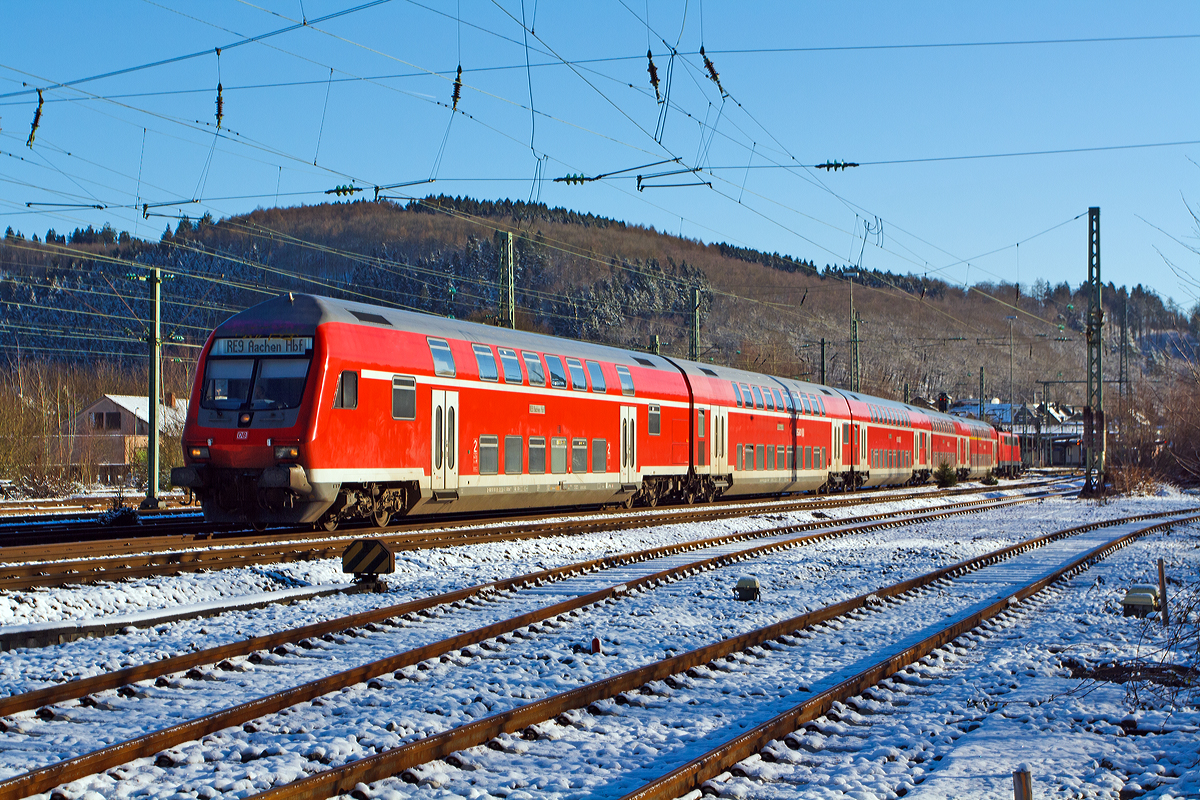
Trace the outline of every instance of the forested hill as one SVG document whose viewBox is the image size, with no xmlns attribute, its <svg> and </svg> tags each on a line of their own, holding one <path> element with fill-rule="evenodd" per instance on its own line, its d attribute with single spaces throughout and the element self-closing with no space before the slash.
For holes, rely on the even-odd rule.
<svg viewBox="0 0 1200 800">
<path fill-rule="evenodd" d="M 0 245 L 0 357 L 109 361 L 114 353 L 142 357 L 148 308 L 145 265 L 165 269 L 163 316 L 168 358 L 181 365 L 176 381 L 186 383 L 186 367 L 210 330 L 230 314 L 283 291 L 316 293 L 486 322 L 496 320 L 498 293 L 497 229 L 515 233 L 518 324 L 528 329 L 637 348 L 649 348 L 657 335 L 664 353 L 687 355 L 691 290 L 700 289 L 702 360 L 818 379 L 821 339 L 826 341 L 827 382 L 844 385 L 848 374 L 848 267 L 721 243 L 705 243 L 658 232 L 652 228 L 539 204 L 434 196 L 402 205 L 364 201 L 261 210 L 223 220 L 182 218 L 156 241 L 141 240 L 107 226 L 39 236 L 9 230 Z M 907 383 L 913 395 L 974 394 L 980 366 L 1006 387 L 1010 354 L 1007 316 L 1020 312 L 1014 327 L 1014 383 L 1031 398 L 1039 380 L 1083 375 L 1081 332 L 1087 303 L 1079 289 L 1037 281 L 1029 292 L 1007 284 L 974 286 L 971 291 L 920 276 L 861 271 L 853 292 L 860 318 L 863 390 L 900 398 Z M 1195 342 L 1186 316 L 1140 286 L 1130 290 L 1108 286 L 1109 321 L 1127 312 L 1131 342 L 1144 344 L 1143 356 L 1154 357 L 1167 332 L 1173 349 L 1187 352 Z"/>
</svg>

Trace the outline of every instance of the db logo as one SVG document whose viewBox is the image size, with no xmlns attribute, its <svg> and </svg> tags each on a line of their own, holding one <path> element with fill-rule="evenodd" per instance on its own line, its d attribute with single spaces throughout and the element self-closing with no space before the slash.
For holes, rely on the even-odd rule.
<svg viewBox="0 0 1200 800">
<path fill-rule="evenodd" d="M 244 440 L 248 439 L 248 431 L 237 431 L 237 440 Z"/>
</svg>

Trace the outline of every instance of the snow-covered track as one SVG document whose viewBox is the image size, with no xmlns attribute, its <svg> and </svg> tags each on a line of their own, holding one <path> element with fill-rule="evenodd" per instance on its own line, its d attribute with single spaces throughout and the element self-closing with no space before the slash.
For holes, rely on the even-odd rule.
<svg viewBox="0 0 1200 800">
<path fill-rule="evenodd" d="M 512 580 L 503 589 L 514 588 L 524 582 L 538 582 L 605 565 L 618 570 L 635 561 L 646 561 L 704 548 L 711 549 L 707 558 L 682 560 L 666 569 L 654 569 L 651 563 L 634 580 L 622 576 L 593 591 L 578 590 L 578 596 L 462 634 L 383 659 L 264 698 L 235 706 L 211 716 L 192 720 L 70 760 L 51 765 L 0 783 L 0 798 L 15 798 L 50 789 L 59 784 L 102 771 L 232 726 L 247 724 L 262 716 L 379 676 L 452 653 L 508 632 L 528 638 L 520 629 L 549 619 L 554 626 L 579 609 L 602 603 L 611 603 L 623 595 L 692 574 L 699 570 L 722 566 L 771 551 L 855 533 L 889 528 L 1035 500 L 1031 498 L 967 501 L 934 511 L 918 510 L 871 515 L 866 519 L 844 520 L 817 534 L 795 535 L 832 523 L 812 522 L 785 526 L 771 530 L 729 535 L 600 560 Z M 765 538 L 769 541 L 747 548 L 732 547 L 733 542 Z M 46 709 L 45 717 L 72 716 L 71 708 Z M 469 602 L 484 586 L 466 590 L 455 602 Z M 396 609 L 379 611 L 380 620 L 394 618 Z M 131 686 L 130 693 L 141 694 L 153 689 Z M 504 592 L 493 585 L 488 597 L 495 598 Z M 711 548 L 725 544 L 725 552 L 713 555 Z M 374 634 L 371 624 L 359 616 L 358 621 Z M 432 599 L 443 604 L 449 601 L 447 596 Z"/>
<path fill-rule="evenodd" d="M 251 800 L 312 800 L 350 794 L 358 800 L 403 796 L 393 782 L 376 786 L 366 785 L 395 778 L 442 787 L 454 779 L 445 774 L 470 770 L 473 791 L 486 784 L 486 772 L 508 774 L 506 767 L 513 757 L 538 760 L 542 768 L 553 772 L 552 748 L 577 752 L 609 747 L 611 729 L 595 722 L 627 709 L 631 714 L 613 717 L 619 727 L 640 727 L 624 736 L 625 744 L 640 746 L 639 734 L 653 725 L 632 718 L 639 711 L 652 711 L 674 700 L 688 707 L 674 710 L 692 716 L 713 710 L 694 706 L 703 693 L 697 686 L 749 662 L 798 651 L 808 630 L 847 616 L 853 622 L 902 599 L 913 599 L 930 589 L 1052 543 L 1113 526 L 1127 527 L 1038 578 L 1007 588 L 994 600 L 898 651 L 893 651 L 826 689 L 643 786 L 623 793 L 623 799 L 698 797 L 702 785 L 793 732 L 799 726 L 828 712 L 835 702 L 848 699 L 1060 579 L 1149 533 L 1200 519 L 1193 508 L 1192 513 L 1171 512 L 1110 520 L 1048 534 L 747 633 L 457 727 L 254 795 Z M 719 690 L 706 692 L 728 709 L 730 697 Z M 623 781 L 601 777 L 610 791 Z M 630 752 L 622 763 L 638 762 L 638 752 Z M 463 752 L 485 744 L 491 752 Z M 1140 523 L 1155 517 L 1162 520 L 1147 526 Z"/>
<path fill-rule="evenodd" d="M 0 697 L 0 718 L 127 686 L 127 693 L 135 693 L 132 684 L 243 656 L 247 656 L 309 639 L 326 637 L 413 614 L 428 615 L 433 609 L 530 586 L 540 586 L 577 576 L 698 550 L 763 538 L 774 538 L 826 528 L 830 531 L 787 540 L 781 546 L 796 546 L 879 529 L 882 523 L 908 525 L 953 514 L 967 513 L 1044 498 L 1044 494 L 1036 493 L 1027 498 L 961 501 L 929 514 L 927 510 L 892 511 L 832 521 L 802 523 L 690 541 L 584 561 L 457 590 L 214 647 L 163 658 L 153 662 L 67 682 L 24 693 Z M 777 546 L 773 544 L 736 551 L 731 557 L 752 557 Z M 722 567 L 728 558 L 720 558 L 705 562 L 691 562 L 682 569 Z"/>
<path fill-rule="evenodd" d="M 950 490 L 924 489 L 858 493 L 842 496 L 742 501 L 666 509 L 643 509 L 622 513 L 587 512 L 531 519 L 527 517 L 467 523 L 424 520 L 381 529 L 357 529 L 334 535 L 321 531 L 272 531 L 248 534 L 237 531 L 209 531 L 199 520 L 174 524 L 199 526 L 203 532 L 97 540 L 89 538 L 78 542 L 0 547 L 0 591 L 136 578 L 273 563 L 339 557 L 352 540 L 368 535 L 386 543 L 394 550 L 413 550 L 481 542 L 511 540 L 642 527 L 649 521 L 660 524 L 719 520 L 758 514 L 837 508 L 918 497 L 931 499 L 989 492 L 993 487 L 973 486 Z M 1058 483 L 1052 478 L 1005 485 L 1004 489 L 1044 488 Z M 90 538 L 98 526 L 89 522 L 86 529 Z"/>
</svg>

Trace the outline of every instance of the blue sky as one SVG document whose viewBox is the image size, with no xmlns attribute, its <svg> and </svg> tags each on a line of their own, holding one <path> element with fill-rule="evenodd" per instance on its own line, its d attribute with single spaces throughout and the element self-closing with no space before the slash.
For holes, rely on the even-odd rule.
<svg viewBox="0 0 1200 800">
<path fill-rule="evenodd" d="M 1101 206 L 1103 277 L 1120 285 L 1142 283 L 1190 308 L 1197 296 L 1165 261 L 1200 277 L 1200 259 L 1183 247 L 1198 235 L 1186 204 L 1200 209 L 1200 145 L 936 161 L 913 160 L 1200 140 L 1200 37 L 1200 5 L 1097 3 L 788 3 L 502 0 L 394 0 L 216 54 L 212 48 L 354 7 L 362 0 L 331 0 L 159 2 L 6 3 L 0 35 L 0 222 L 29 234 L 106 222 L 154 238 L 176 214 L 225 216 L 276 204 L 321 203 L 325 190 L 347 183 L 365 187 L 437 179 L 388 192 L 539 200 L 710 241 L 723 241 L 826 263 L 858 262 L 869 268 L 934 275 L 953 281 L 1082 282 L 1086 277 L 1086 209 Z M 698 185 L 638 190 L 635 176 L 678 167 L 648 167 L 579 186 L 554 182 L 554 176 L 610 173 L 670 159 L 700 171 L 645 181 Z M 891 46 L 1170 36 L 1175 39 L 954 47 Z M 663 81 L 671 70 L 669 104 L 663 120 L 647 75 L 647 46 Z M 203 51 L 202 56 L 66 87 L 55 84 Z M 38 102 L 32 88 L 44 88 L 45 103 L 32 150 L 25 145 Z M 460 115 L 448 109 L 457 65 L 464 69 Z M 700 44 L 712 58 L 727 97 L 705 75 Z M 214 132 L 217 80 L 225 87 L 222 133 Z M 838 173 L 810 168 L 831 159 L 864 164 Z M 104 210 L 25 205 L 31 203 L 105 204 Z M 148 220 L 133 209 L 136 203 L 161 204 Z M 864 237 L 864 222 L 878 218 L 883 232 Z"/>
</svg>

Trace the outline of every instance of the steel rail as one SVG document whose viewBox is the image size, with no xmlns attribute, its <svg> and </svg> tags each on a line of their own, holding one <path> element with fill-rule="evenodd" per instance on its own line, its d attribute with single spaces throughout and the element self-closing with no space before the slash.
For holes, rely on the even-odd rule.
<svg viewBox="0 0 1200 800">
<path fill-rule="evenodd" d="M 0 782 L 0 800 L 16 800 L 162 750 L 348 686 L 550 618 L 642 588 L 649 588 L 692 573 L 703 564 L 717 566 L 746 559 L 753 551 L 768 552 L 822 539 L 970 513 L 975 509 L 958 509 L 929 514 L 902 522 L 892 520 L 778 542 L 669 569 L 437 642 L 200 718 L 186 722 Z M 487 741 L 500 733 L 523 729 L 568 710 L 675 673 L 866 605 L 868 594 L 851 600 L 743 635 L 460 727 L 304 780 L 298 783 L 333 781 L 314 794 L 302 793 L 296 797 L 327 797 L 347 791 L 343 786 L 397 774 L 413 765 Z M 1071 534 L 1130 521 L 1126 519 L 1098 522 L 1024 542 L 896 585 L 899 594 L 957 571 L 991 564 L 1005 552 L 1017 552 Z M 997 506 L 1029 502 L 1036 498 L 1002 501 Z M 1180 512 L 1162 512 L 1131 519 L 1147 519 Z"/>
<path fill-rule="evenodd" d="M 542 585 L 578 575 L 673 555 L 687 551 L 823 528 L 863 525 L 898 515 L 885 513 L 834 521 L 799 523 L 767 529 L 728 534 L 594 559 L 478 585 L 398 604 L 165 658 L 157 661 L 0 698 L 0 717 L 6 716 L 126 686 L 133 683 L 295 642 L 374 624 L 393 618 L 420 612 L 467 599 L 534 585 Z M 953 503 L 944 510 L 974 509 L 989 500 Z M 1039 495 L 1026 498 L 1004 498 L 1015 503 L 1033 502 Z M 813 536 L 796 544 L 819 541 L 827 537 Z M 907 510 L 898 516 L 918 515 L 920 510 Z M 860 532 L 856 529 L 845 534 Z"/>
<path fill-rule="evenodd" d="M 103 557 L 77 558 L 88 549 L 80 546 L 72 559 L 52 562 L 36 560 L 37 553 L 26 548 L 0 548 L 0 578 L 0 590 L 17 590 L 37 587 L 145 577 L 289 561 L 303 561 L 338 557 L 351 540 L 370 534 L 365 530 L 334 537 L 324 533 L 315 541 L 289 539 L 285 542 L 263 541 L 261 535 L 251 538 L 252 544 L 232 544 L 207 540 L 190 549 L 146 553 L 146 546 L 136 540 L 111 546 L 112 553 Z M 648 519 L 633 515 L 568 521 L 556 523 L 537 522 L 508 529 L 504 534 L 474 525 L 469 528 L 417 533 L 377 534 L 373 537 L 397 549 L 418 549 L 626 529 L 651 524 L 668 524 L 723 519 L 763 513 L 779 513 L 813 508 L 811 499 L 794 503 L 773 503 L 769 508 L 757 508 L 749 515 L 746 508 L 701 508 L 655 515 Z M 989 491 L 990 487 L 898 494 L 876 502 L 888 502 L 916 497 L 933 499 Z M 815 503 L 816 510 L 861 504 L 865 501 L 856 498 Z M 1022 486 L 1045 486 L 1042 482 Z M 51 545 L 68 549 L 72 546 Z"/>
<path fill-rule="evenodd" d="M 25 773 L 0 782 L 0 800 L 16 800 L 132 761 L 226 728 L 236 726 L 289 707 L 455 650 L 637 590 L 686 576 L 699 569 L 711 569 L 764 553 L 849 535 L 973 513 L 983 501 L 968 501 L 965 508 L 948 509 L 898 520 L 892 515 L 874 515 L 885 518 L 859 525 L 841 524 L 838 529 L 758 546 L 677 566 L 463 633 L 269 695 Z M 994 501 L 992 507 L 1004 507 L 1036 501 L 1036 497 Z M 716 538 L 725 542 L 750 535 L 759 538 L 771 533 L 755 532 Z M 812 522 L 778 528 L 774 535 L 812 526 Z M 678 552 L 701 547 L 697 541 L 670 546 Z M 478 730 L 474 724 L 457 730 Z M 622 564 L 622 556 L 612 560 Z"/>
<path fill-rule="evenodd" d="M 71 541 L 20 543 L 5 540 L 13 532 L 0 529 L 0 562 L 50 561 L 54 559 L 76 560 L 89 553 L 101 553 L 109 556 L 144 553 L 150 550 L 177 548 L 181 546 L 218 543 L 223 546 L 251 545 L 283 539 L 290 544 L 305 541 L 344 541 L 376 531 L 395 536 L 437 533 L 453 535 L 456 529 L 468 533 L 484 525 L 508 524 L 509 529 L 538 530 L 546 525 L 546 511 L 531 513 L 519 513 L 501 517 L 492 515 L 456 516 L 450 519 L 418 518 L 382 528 L 348 529 L 331 537 L 330 532 L 305 529 L 280 529 L 265 533 L 234 526 L 209 526 L 196 520 L 161 520 L 146 526 L 103 527 L 86 522 L 72 529 L 78 537 Z M 657 512 L 652 515 L 664 523 L 675 521 L 696 521 L 771 512 L 834 508 L 918 497 L 938 498 L 986 491 L 985 487 L 969 487 L 922 492 L 910 489 L 897 492 L 889 488 L 890 494 L 882 492 L 841 497 L 773 499 L 755 498 L 726 501 L 714 505 L 686 506 Z M 584 510 L 573 512 L 571 521 L 582 528 L 599 525 L 608 528 L 633 518 L 637 512 L 613 516 L 611 512 Z M 1015 483 L 1005 489 L 1018 490 L 1053 484 L 1055 479 Z M 20 534 L 26 538 L 38 536 L 34 529 Z M 170 527 L 184 527 L 183 533 L 167 532 Z M 561 510 L 548 512 L 561 516 Z"/>
<path fill-rule="evenodd" d="M 1009 608 L 1012 603 L 1025 600 L 1065 577 L 1069 577 L 1141 537 L 1160 530 L 1200 519 L 1200 514 L 1151 525 L 1099 546 L 1044 577 L 1023 586 L 979 611 L 934 633 L 890 658 L 877 662 L 847 679 L 727 742 L 667 774 L 623 796 L 620 800 L 673 800 L 693 792 L 702 791 L 702 785 L 748 757 L 761 751 L 773 741 L 786 737 L 800 726 L 827 713 L 835 703 L 848 700 Z M 262 798 L 270 792 L 254 796 Z M 1121 522 L 1135 521 L 1131 518 Z"/>
<path fill-rule="evenodd" d="M 683 672 L 722 657 L 790 634 L 867 606 L 870 597 L 894 597 L 946 578 L 990 565 L 998 560 L 1070 535 L 1140 519 L 1162 516 L 1155 514 L 1095 523 L 1049 534 L 1011 546 L 811 612 L 562 693 L 373 755 L 251 796 L 248 800 L 321 800 L 352 792 L 358 784 L 394 777 L 414 767 L 473 746 L 481 745 L 504 733 L 522 731 L 531 738 L 539 736 L 534 726 L 566 712 Z M 1187 520 L 1173 520 L 1160 526 L 1174 525 Z M 677 797 L 669 791 L 656 797 Z M 762 740 L 760 747 L 777 736 Z M 956 632 L 948 642 L 968 628 Z M 996 604 L 1002 609 L 1007 602 Z M 901 661 L 902 666 L 914 659 Z"/>
</svg>

